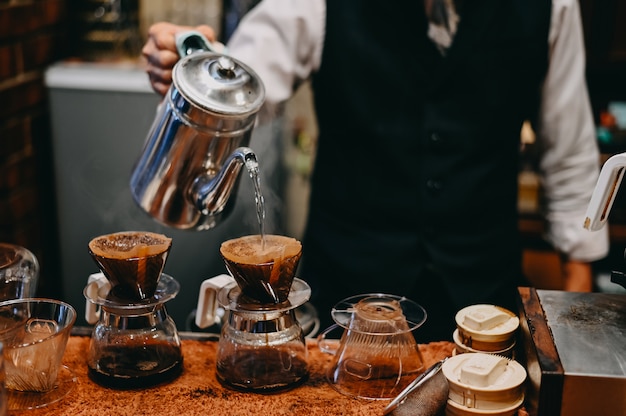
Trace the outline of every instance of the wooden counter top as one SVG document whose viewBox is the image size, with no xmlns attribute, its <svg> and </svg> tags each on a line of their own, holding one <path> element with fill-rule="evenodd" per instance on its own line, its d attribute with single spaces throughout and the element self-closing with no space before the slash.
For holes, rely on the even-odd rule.
<svg viewBox="0 0 626 416">
<path fill-rule="evenodd" d="M 333 356 L 320 352 L 314 340 L 307 340 L 310 376 L 306 383 L 289 391 L 266 395 L 234 391 L 223 386 L 217 381 L 215 373 L 215 356 L 218 343 L 214 340 L 200 340 L 186 339 L 182 341 L 184 368 L 180 377 L 169 383 L 146 389 L 132 390 L 116 390 L 98 386 L 87 377 L 86 355 L 89 344 L 89 336 L 71 336 L 62 362 L 76 374 L 76 381 L 70 393 L 61 401 L 39 409 L 22 412 L 10 412 L 9 415 L 83 416 L 134 415 L 222 415 L 226 416 L 249 415 L 287 415 L 324 416 L 341 415 L 380 416 L 388 401 L 363 401 L 350 398 L 337 392 L 327 383 L 324 374 Z M 447 342 L 438 342 L 420 346 L 426 367 L 451 354 L 455 345 Z"/>
</svg>

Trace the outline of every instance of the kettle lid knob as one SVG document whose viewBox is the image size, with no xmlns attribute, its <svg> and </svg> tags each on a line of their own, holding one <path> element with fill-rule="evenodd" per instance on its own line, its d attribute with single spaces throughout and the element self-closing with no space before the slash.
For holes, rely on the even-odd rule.
<svg viewBox="0 0 626 416">
<path fill-rule="evenodd" d="M 233 60 L 226 56 L 221 56 L 217 61 L 218 68 L 219 73 L 224 76 L 230 78 L 235 76 L 235 72 L 236 65 Z"/>
</svg>

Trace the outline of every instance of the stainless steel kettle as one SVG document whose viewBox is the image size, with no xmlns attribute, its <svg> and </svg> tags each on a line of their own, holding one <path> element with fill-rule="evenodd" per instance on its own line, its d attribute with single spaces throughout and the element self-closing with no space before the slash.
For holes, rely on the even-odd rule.
<svg viewBox="0 0 626 416">
<path fill-rule="evenodd" d="M 224 54 L 215 52 L 210 43 L 199 32 L 189 31 L 177 35 L 177 46 L 181 58 L 174 67 L 172 74 L 173 82 L 159 107 L 140 156 L 131 174 L 130 187 L 134 199 L 138 205 L 160 223 L 174 228 L 200 230 L 214 228 L 228 213 L 232 202 L 229 197 L 236 190 L 241 169 L 244 165 L 251 172 L 259 169 L 255 153 L 248 146 L 257 114 L 265 99 L 265 90 L 261 80 L 253 70 L 243 63 Z"/>
</svg>

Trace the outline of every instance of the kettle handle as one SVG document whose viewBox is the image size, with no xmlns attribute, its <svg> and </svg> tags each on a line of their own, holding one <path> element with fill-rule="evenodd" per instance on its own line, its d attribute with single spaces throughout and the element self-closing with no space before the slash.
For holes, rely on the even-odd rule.
<svg viewBox="0 0 626 416">
<path fill-rule="evenodd" d="M 323 352 L 331 355 L 335 355 L 339 349 L 339 343 L 337 339 L 333 339 L 327 338 L 330 333 L 337 330 L 342 328 L 337 324 L 333 324 L 327 328 L 323 331 L 317 336 L 317 340 L 318 348 Z"/>
<path fill-rule="evenodd" d="M 176 33 L 175 36 L 176 47 L 180 57 L 184 57 L 196 52 L 203 52 L 226 53 L 226 48 L 221 42 L 210 42 L 201 32 L 193 30 L 188 31 L 184 31 Z"/>
</svg>

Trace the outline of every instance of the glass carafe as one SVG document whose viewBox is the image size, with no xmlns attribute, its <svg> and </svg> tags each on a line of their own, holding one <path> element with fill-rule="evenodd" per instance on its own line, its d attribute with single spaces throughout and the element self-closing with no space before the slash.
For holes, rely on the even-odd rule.
<svg viewBox="0 0 626 416">
<path fill-rule="evenodd" d="M 176 326 L 166 310 L 165 303 L 177 294 L 179 286 L 175 280 L 163 273 L 154 296 L 144 301 L 132 303 L 124 303 L 106 298 L 110 286 L 102 280 L 94 280 L 86 287 L 84 292 L 88 302 L 96 306 L 89 320 L 97 319 L 93 328 L 87 360 L 89 377 L 98 384 L 110 387 L 124 389 L 146 387 L 172 380 L 181 374 L 183 359 L 180 340 Z"/>
<path fill-rule="evenodd" d="M 308 377 L 307 350 L 303 331 L 296 318 L 295 309 L 307 301 L 310 294 L 310 288 L 305 282 L 295 278 L 288 300 L 280 304 L 262 304 L 242 301 L 240 288 L 234 283 L 226 286 L 218 293 L 218 302 L 227 312 L 226 320 L 222 327 L 216 360 L 217 376 L 222 383 L 237 389 L 250 391 L 267 392 L 289 389 L 302 383 Z"/>
</svg>

